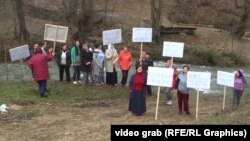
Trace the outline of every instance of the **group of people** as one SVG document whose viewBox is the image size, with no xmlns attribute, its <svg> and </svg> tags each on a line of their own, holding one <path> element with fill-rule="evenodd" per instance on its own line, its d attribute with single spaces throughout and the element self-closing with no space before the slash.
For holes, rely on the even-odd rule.
<svg viewBox="0 0 250 141">
<path fill-rule="evenodd" d="M 129 101 L 129 111 L 131 111 L 134 115 L 139 116 L 145 113 L 146 111 L 146 92 L 148 88 L 147 87 L 147 67 L 148 67 L 144 61 L 147 60 L 142 58 L 140 63 L 137 63 L 136 68 L 136 72 L 131 78 L 129 84 L 129 90 L 130 94 Z M 172 86 L 171 87 L 167 87 L 165 88 L 166 102 L 167 105 L 171 105 L 173 104 L 172 99 L 172 90 L 176 90 L 178 108 L 179 110 L 179 114 L 182 115 L 184 111 L 186 115 L 191 115 L 189 108 L 189 89 L 187 86 L 187 75 L 190 68 L 188 65 L 183 65 L 183 69 L 182 73 L 178 74 L 177 67 L 173 66 L 171 58 L 167 58 L 166 61 L 166 67 L 169 68 L 173 68 L 174 71 L 173 76 Z M 235 72 L 234 86 L 233 91 L 232 110 L 237 110 L 239 106 L 241 97 L 247 84 L 244 71 L 240 69 Z"/>
<path fill-rule="evenodd" d="M 49 79 L 48 62 L 55 58 L 59 69 L 59 80 L 63 81 L 65 71 L 66 75 L 66 81 L 71 83 L 70 69 L 72 65 L 73 70 L 73 74 L 72 78 L 73 80 L 73 84 L 81 84 L 85 86 L 89 84 L 89 78 L 91 79 L 94 85 L 100 85 L 105 84 L 113 86 L 118 85 L 117 72 L 117 65 L 122 73 L 122 79 L 120 83 L 122 86 L 126 86 L 129 71 L 132 65 L 132 55 L 126 46 L 118 54 L 114 46 L 110 44 L 104 52 L 102 49 L 103 47 L 101 43 L 95 43 L 93 49 L 90 43 L 81 43 L 80 41 L 76 40 L 73 45 L 70 49 L 67 44 L 63 44 L 60 48 L 56 53 L 51 50 L 53 49 L 48 49 L 46 42 L 36 43 L 33 47 L 34 54 L 30 57 L 29 62 L 29 66 L 32 72 L 33 77 L 37 82 L 39 86 L 39 93 L 41 97 L 46 97 L 45 93 L 47 90 L 47 80 Z M 106 83 L 104 78 L 105 68 L 106 70 Z M 81 73 L 83 77 L 81 81 Z M 44 83 L 40 83 L 41 80 Z"/>
<path fill-rule="evenodd" d="M 91 48 L 89 43 L 82 44 L 77 40 L 73 46 L 70 49 L 67 44 L 63 44 L 60 49 L 60 50 L 55 53 L 52 49 L 48 49 L 46 41 L 39 44 L 34 44 L 34 54 L 29 60 L 28 64 L 31 70 L 33 78 L 37 82 L 40 96 L 43 97 L 47 97 L 46 92 L 48 91 L 47 86 L 47 80 L 49 79 L 48 62 L 53 60 L 54 56 L 55 57 L 59 70 L 59 80 L 63 82 L 64 71 L 66 74 L 67 83 L 71 81 L 70 72 L 70 67 L 73 66 L 73 84 L 81 83 L 84 87 L 89 84 L 89 76 L 91 77 L 94 85 L 101 85 L 105 83 L 104 76 L 105 68 L 106 70 L 106 84 L 113 86 L 118 84 L 116 64 L 122 72 L 122 78 L 120 84 L 124 87 L 127 83 L 129 70 L 130 70 L 133 63 L 132 60 L 132 54 L 129 52 L 127 47 L 124 47 L 119 54 L 113 45 L 108 45 L 108 48 L 104 52 L 102 49 L 102 43 L 94 43 L 94 49 Z M 132 112 L 134 115 L 139 116 L 146 112 L 146 96 L 152 96 L 152 91 L 151 86 L 147 84 L 148 67 L 153 66 L 153 61 L 150 56 L 150 53 L 142 52 L 141 55 L 135 64 L 136 71 L 129 80 L 129 106 L 128 110 Z M 178 104 L 179 114 L 183 114 L 183 110 L 187 115 L 190 115 L 189 106 L 189 89 L 187 86 L 187 74 L 190 69 L 188 65 L 183 65 L 183 72 L 179 74 L 171 59 L 172 58 L 166 58 L 166 67 L 174 69 L 172 86 L 165 88 L 166 101 L 167 105 L 173 105 L 172 96 L 173 91 L 176 90 Z M 233 110 L 237 109 L 240 103 L 240 99 L 246 85 L 245 73 L 242 69 L 236 70 L 235 76 L 233 96 Z M 84 74 L 82 80 L 80 80 L 80 73 Z"/>
</svg>

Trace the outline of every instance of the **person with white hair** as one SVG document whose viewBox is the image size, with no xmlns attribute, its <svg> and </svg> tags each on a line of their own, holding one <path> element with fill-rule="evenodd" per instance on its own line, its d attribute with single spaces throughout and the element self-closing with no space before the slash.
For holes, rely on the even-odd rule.
<svg viewBox="0 0 250 141">
<path fill-rule="evenodd" d="M 118 59 L 118 56 L 117 51 L 114 47 L 114 45 L 109 44 L 108 46 L 108 50 L 107 48 L 105 52 L 106 62 L 106 84 L 114 86 L 115 85 L 118 83 L 117 78 L 116 64 Z"/>
</svg>

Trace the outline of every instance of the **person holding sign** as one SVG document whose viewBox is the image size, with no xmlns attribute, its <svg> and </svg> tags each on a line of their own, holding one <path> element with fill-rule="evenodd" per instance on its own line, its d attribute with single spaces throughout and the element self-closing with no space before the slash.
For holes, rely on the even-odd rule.
<svg viewBox="0 0 250 141">
<path fill-rule="evenodd" d="M 101 48 L 102 48 L 102 45 L 100 43 L 96 43 L 95 46 L 95 48 L 93 52 L 93 58 L 92 67 L 93 83 L 95 85 L 100 85 L 104 83 L 104 62 L 105 56 Z"/>
<path fill-rule="evenodd" d="M 183 73 L 179 75 L 176 82 L 177 96 L 178 100 L 179 114 L 182 114 L 182 107 L 183 107 L 185 112 L 186 112 L 187 115 L 190 115 L 189 108 L 189 103 L 188 105 L 189 97 L 189 88 L 187 86 L 187 74 L 189 70 L 189 66 L 185 65 L 183 67 Z"/>
<path fill-rule="evenodd" d="M 172 103 L 172 96 L 171 91 L 175 89 L 176 85 L 176 81 L 178 74 L 177 68 L 173 66 L 172 61 L 171 63 L 171 58 L 167 58 L 166 64 L 166 68 L 172 68 L 174 69 L 173 78 L 172 87 L 168 87 L 165 89 L 167 101 L 167 105 L 172 105 L 173 101 Z"/>
<path fill-rule="evenodd" d="M 127 78 L 128 76 L 129 70 L 132 64 L 132 56 L 130 52 L 128 51 L 127 47 L 124 47 L 122 51 L 120 53 L 118 57 L 118 61 L 120 69 L 122 72 L 122 76 L 121 85 L 124 86 L 125 86 L 127 82 Z"/>
<path fill-rule="evenodd" d="M 70 82 L 70 74 L 69 67 L 70 69 L 71 60 L 70 51 L 68 50 L 68 46 L 67 44 L 63 44 L 62 48 L 59 52 L 57 56 L 57 64 L 59 68 L 59 79 L 62 83 L 63 80 L 64 70 L 66 74 L 66 78 L 67 82 Z"/>
<path fill-rule="evenodd" d="M 137 67 L 141 65 L 143 70 L 143 74 L 144 72 L 147 76 L 148 74 L 148 68 L 149 66 L 153 66 L 153 60 L 151 58 L 149 53 L 143 52 L 142 51 L 141 57 L 140 59 L 136 61 L 135 66 Z M 148 96 L 152 96 L 152 90 L 150 85 L 148 85 L 146 86 L 147 94 Z"/>
<path fill-rule="evenodd" d="M 234 83 L 233 98 L 233 103 L 232 101 L 233 106 L 233 110 L 237 110 L 239 106 L 240 102 L 240 99 L 243 93 L 244 89 L 245 88 L 247 83 L 245 78 L 245 74 L 243 70 L 241 69 L 240 69 L 236 71 L 235 76 Z"/>
<path fill-rule="evenodd" d="M 71 62 L 73 66 L 74 70 L 73 77 L 73 84 L 77 84 L 77 82 L 81 83 L 80 78 L 80 71 L 81 59 L 80 55 L 81 51 L 80 41 L 77 40 L 75 43 L 75 46 L 71 48 Z"/>
<path fill-rule="evenodd" d="M 132 112 L 135 116 L 139 116 L 146 112 L 146 84 L 147 79 L 146 74 L 142 72 L 142 66 L 137 66 L 136 68 L 136 72 L 135 74 L 131 76 L 131 78 L 129 82 L 129 90 L 130 94 L 129 101 L 129 108 L 128 110 Z"/>
<path fill-rule="evenodd" d="M 47 97 L 47 95 L 45 95 L 45 93 L 47 89 L 47 79 L 49 79 L 49 75 L 48 62 L 53 60 L 54 53 L 52 53 L 52 49 L 49 49 L 49 54 L 47 55 L 43 55 L 40 47 L 39 47 L 35 49 L 35 55 L 31 57 L 28 63 L 28 64 L 34 75 L 34 78 L 37 83 L 38 83 L 39 87 L 39 93 L 41 97 Z"/>
<path fill-rule="evenodd" d="M 109 48 L 105 51 L 106 63 L 106 84 L 111 85 L 113 86 L 117 84 L 117 72 L 115 66 L 116 63 L 118 59 L 118 55 L 116 49 L 115 50 L 114 45 L 109 44 L 108 47 Z"/>
</svg>

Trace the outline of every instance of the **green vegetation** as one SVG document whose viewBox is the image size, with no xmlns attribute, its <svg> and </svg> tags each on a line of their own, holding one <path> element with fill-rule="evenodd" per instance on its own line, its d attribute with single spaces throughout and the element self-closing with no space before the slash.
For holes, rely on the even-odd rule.
<svg viewBox="0 0 250 141">
<path fill-rule="evenodd" d="M 0 82 L 0 103 L 4 103 L 7 104 L 11 103 L 20 105 L 24 105 L 44 103 L 50 103 L 67 105 L 68 104 L 79 103 L 85 105 L 103 105 L 112 100 L 120 98 L 124 98 L 128 96 L 128 92 L 127 88 L 119 87 L 121 86 L 115 87 L 109 87 L 105 85 L 101 86 L 88 86 L 83 88 L 82 86 L 69 84 L 65 82 L 60 83 L 57 81 L 48 81 L 48 87 L 49 89 L 48 98 L 43 98 L 39 97 L 37 90 L 37 84 L 31 81 L 31 82 L 20 83 L 16 82 Z"/>
</svg>

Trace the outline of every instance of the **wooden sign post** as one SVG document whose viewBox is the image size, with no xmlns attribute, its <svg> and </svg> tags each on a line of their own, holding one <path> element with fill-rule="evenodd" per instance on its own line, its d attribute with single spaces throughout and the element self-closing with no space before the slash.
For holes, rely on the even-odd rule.
<svg viewBox="0 0 250 141">
<path fill-rule="evenodd" d="M 20 60 L 20 64 L 22 69 L 23 74 L 23 78 L 25 81 L 25 72 L 23 63 L 23 59 L 24 59 L 30 56 L 29 48 L 28 45 L 24 45 L 19 47 L 18 47 L 10 49 L 9 49 L 11 60 L 14 61 Z"/>
<path fill-rule="evenodd" d="M 226 91 L 227 87 L 234 87 L 234 75 L 235 77 L 234 73 L 232 73 L 221 71 L 217 71 L 217 84 L 222 85 L 224 86 L 223 99 L 222 109 L 223 109 L 224 111 L 225 107 Z"/>
<path fill-rule="evenodd" d="M 67 39 L 68 31 L 68 27 L 55 25 L 47 24 L 45 24 L 44 39 L 45 40 L 49 41 L 53 41 L 53 52 L 55 52 L 56 42 L 60 42 L 65 43 Z"/>
<path fill-rule="evenodd" d="M 187 74 L 187 86 L 188 88 L 192 88 L 197 89 L 197 93 L 196 108 L 196 119 L 198 119 L 199 102 L 199 92 L 202 88 L 203 89 L 209 90 L 210 89 L 211 77 L 211 73 L 209 72 L 195 72 L 189 71 Z"/>
<path fill-rule="evenodd" d="M 140 53 L 140 64 L 142 64 L 142 60 L 141 59 L 142 59 L 143 45 L 144 42 L 152 42 L 152 28 L 133 28 L 133 32 L 132 39 L 133 42 L 141 43 Z"/>
<path fill-rule="evenodd" d="M 160 93 L 160 88 L 163 87 L 171 87 L 172 85 L 173 80 L 173 76 L 174 70 L 171 68 L 167 68 L 153 67 L 149 67 L 148 70 L 147 85 L 158 86 L 157 98 L 156 105 L 155 120 L 157 120 L 158 114 L 158 108 Z"/>
</svg>

